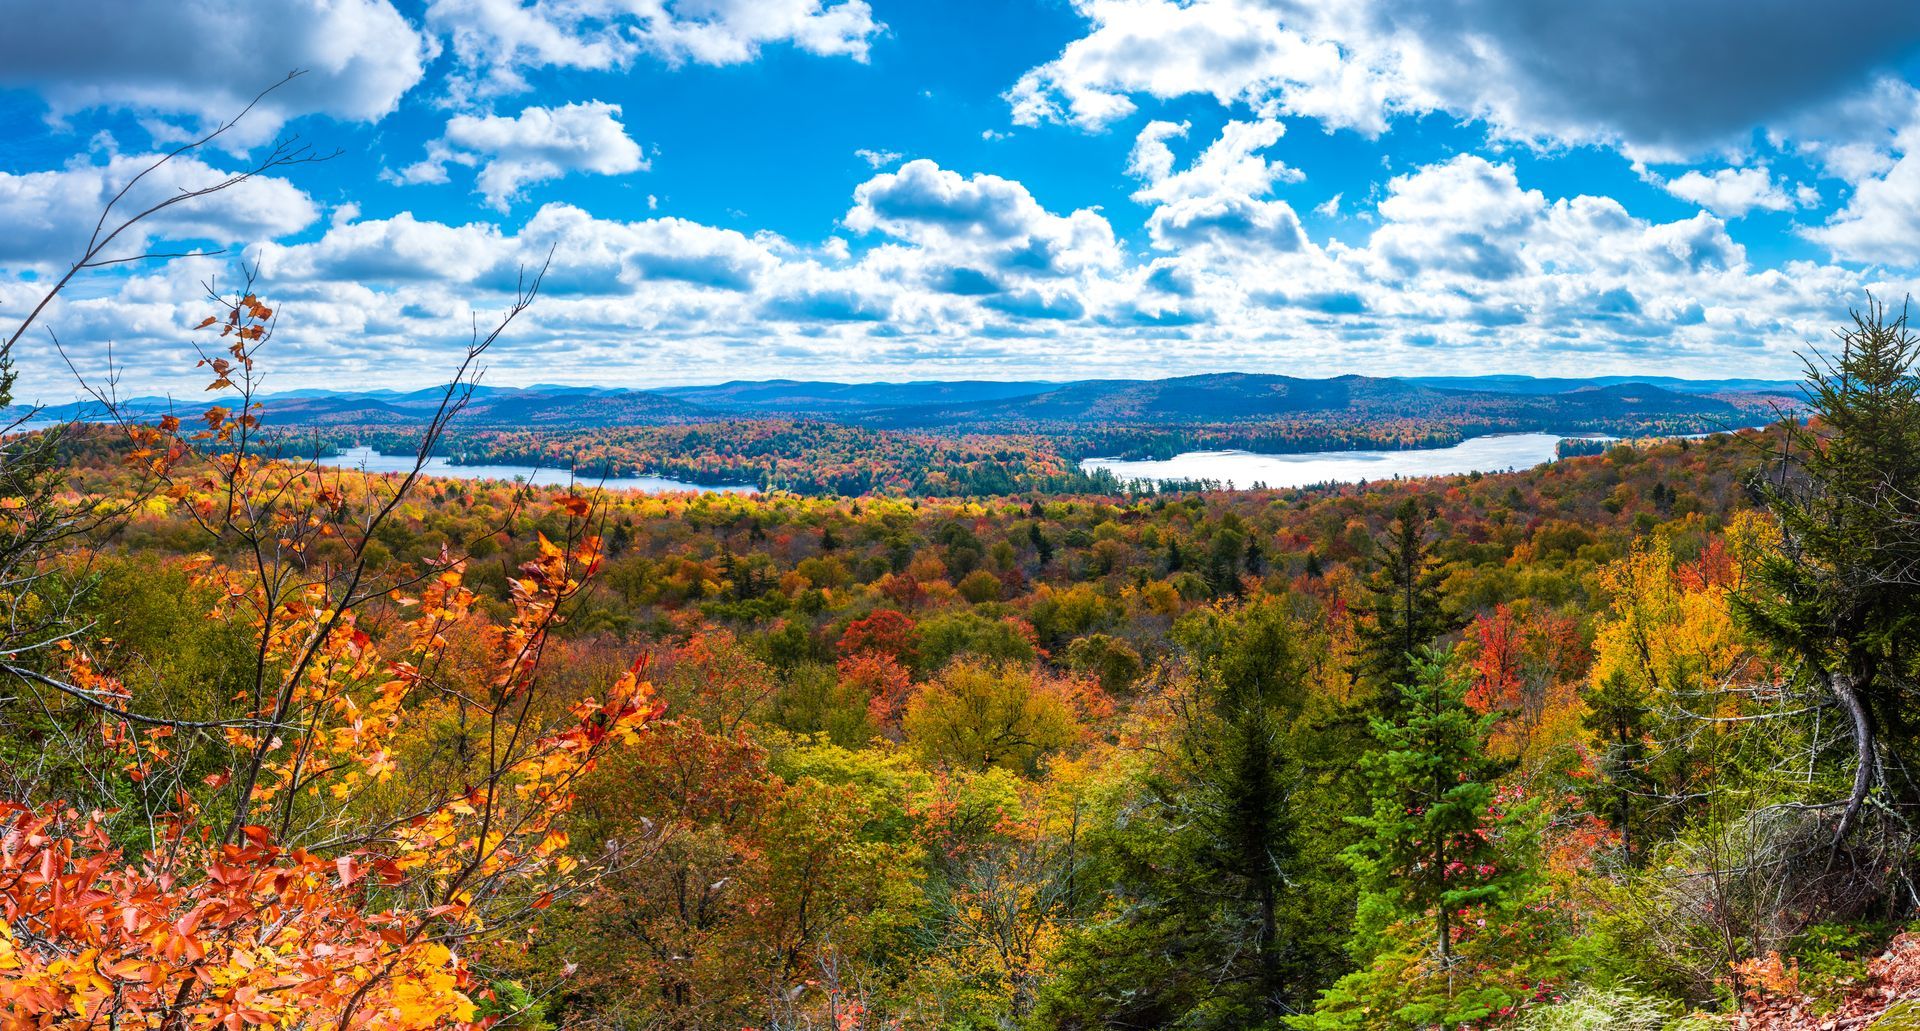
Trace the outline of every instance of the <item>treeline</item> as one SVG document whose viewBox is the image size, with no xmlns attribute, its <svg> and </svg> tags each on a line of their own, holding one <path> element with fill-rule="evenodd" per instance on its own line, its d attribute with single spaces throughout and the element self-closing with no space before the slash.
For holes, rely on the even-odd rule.
<svg viewBox="0 0 1920 1031">
<path fill-rule="evenodd" d="M 1062 456 L 1054 442 L 1033 436 L 943 435 L 874 430 L 823 422 L 768 419 L 682 425 L 542 430 L 475 429 L 449 434 L 434 451 L 455 464 L 501 464 L 573 471 L 583 483 L 602 477 L 661 476 L 711 486 L 741 484 L 811 496 L 880 494 L 927 497 L 982 497 L 1024 492 L 1057 494 L 1112 492 L 1119 484 L 1105 471 L 1088 472 Z M 275 441 L 296 453 L 337 454 L 342 447 L 365 446 L 385 454 L 412 454 L 419 448 L 418 430 L 335 426 L 323 430 L 283 431 Z"/>
<path fill-rule="evenodd" d="M 877 430 L 828 422 L 761 419 L 677 425 L 519 430 L 476 428 L 447 433 L 436 445 L 435 453 L 457 465 L 511 465 L 572 471 L 583 483 L 602 477 L 660 476 L 712 487 L 741 484 L 811 496 L 989 497 L 1014 493 L 1109 494 L 1124 488 L 1151 492 L 1217 489 L 1223 485 L 1198 481 L 1123 485 L 1106 470 L 1082 470 L 1080 458 L 1166 459 L 1187 451 L 1237 449 L 1266 453 L 1294 453 L 1312 450 L 1408 449 L 1449 446 L 1475 435 L 1508 431 L 1518 424 L 1365 423 L 1335 430 L 1325 418 L 1286 423 L 1090 429 L 1067 425 L 1037 424 L 1004 434 Z M 406 428 L 335 426 L 273 431 L 272 441 L 290 455 L 333 455 L 345 447 L 367 446 L 385 455 L 409 455 L 417 451 L 422 431 Z M 1681 435 L 1712 426 L 1701 417 L 1607 423 L 1649 435 Z M 1562 456 L 1599 453 L 1598 444 L 1564 439 L 1557 448 Z"/>
</svg>

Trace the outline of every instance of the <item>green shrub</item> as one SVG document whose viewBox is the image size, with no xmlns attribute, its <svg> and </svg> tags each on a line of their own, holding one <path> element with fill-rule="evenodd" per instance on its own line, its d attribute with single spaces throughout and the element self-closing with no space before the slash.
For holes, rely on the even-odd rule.
<svg viewBox="0 0 1920 1031">
<path fill-rule="evenodd" d="M 1642 995 L 1625 986 L 1605 988 L 1582 986 L 1563 1002 L 1531 1008 L 1517 1025 L 1523 1031 L 1663 1031 L 1677 1016 L 1677 1007 L 1667 1001 Z"/>
</svg>

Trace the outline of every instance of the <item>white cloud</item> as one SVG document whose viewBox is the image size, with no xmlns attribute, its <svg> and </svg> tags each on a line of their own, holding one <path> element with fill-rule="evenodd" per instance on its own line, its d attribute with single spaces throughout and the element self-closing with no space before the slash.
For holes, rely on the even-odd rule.
<svg viewBox="0 0 1920 1031">
<path fill-rule="evenodd" d="M 811 54 L 866 60 L 873 39 L 885 29 L 863 0 L 498 0 L 433 0 L 427 11 L 427 25 L 451 38 L 454 53 L 470 78 L 456 84 L 456 93 L 499 93 L 525 90 L 524 69 L 549 67 L 601 70 L 626 67 L 643 53 L 671 63 L 726 65 L 752 61 L 766 45 L 788 44 Z"/>
<path fill-rule="evenodd" d="M 1383 86 L 1343 56 L 1331 41 L 1313 40 L 1283 25 L 1275 11 L 1252 0 L 1077 0 L 1075 6 L 1094 26 L 1087 35 L 1068 44 L 1059 57 L 1026 73 L 1007 93 L 1016 123 L 1029 125 L 1062 120 L 1088 128 L 1103 128 L 1133 113 L 1136 93 L 1166 99 L 1192 94 L 1210 94 L 1223 104 L 1278 98 L 1285 112 L 1320 118 L 1330 126 L 1351 127 L 1375 134 L 1383 129 L 1388 96 Z"/>
<path fill-rule="evenodd" d="M 1129 155 L 1127 171 L 1131 176 L 1151 182 L 1157 182 L 1170 176 L 1176 157 L 1166 141 L 1184 137 L 1191 127 L 1189 122 L 1174 123 L 1162 120 L 1155 120 L 1147 123 L 1139 132 Z"/>
<path fill-rule="evenodd" d="M 1277 142 L 1286 129 L 1275 119 L 1254 122 L 1230 121 L 1222 129 L 1220 136 L 1181 170 L 1175 171 L 1175 157 L 1165 141 L 1186 135 L 1188 123 L 1151 122 L 1140 131 L 1130 156 L 1127 170 L 1144 184 L 1132 194 L 1134 200 L 1157 205 L 1146 223 L 1155 247 L 1166 250 L 1206 245 L 1292 251 L 1305 244 L 1297 214 L 1283 201 L 1265 199 L 1276 183 L 1300 181 L 1300 172 L 1259 154 Z"/>
<path fill-rule="evenodd" d="M 449 120 L 443 137 L 429 145 L 427 158 L 388 177 L 395 181 L 414 184 L 447 182 L 447 163 L 480 167 L 475 184 L 491 206 L 504 211 L 526 185 L 555 180 L 573 171 L 616 176 L 646 169 L 649 164 L 639 145 L 629 137 L 619 119 L 621 106 L 591 100 L 555 108 L 527 107 L 514 117 L 460 114 Z"/>
<path fill-rule="evenodd" d="M 334 223 L 317 242 L 289 245 L 266 243 L 255 247 L 249 255 L 260 263 L 264 273 L 278 281 L 334 281 L 375 283 L 404 283 L 423 282 L 472 283 L 506 257 L 503 237 L 496 227 L 481 222 L 457 226 L 417 219 L 411 212 L 404 212 L 390 219 Z"/>
<path fill-rule="evenodd" d="M 92 0 L 86 3 L 23 3 L 8 5 L 6 33 L 0 33 L 0 85 L 30 88 L 44 97 L 57 115 L 98 107 L 188 116 L 204 129 L 230 118 L 279 74 L 265 69 L 303 69 L 307 74 L 275 92 L 231 134 L 230 143 L 242 147 L 272 138 L 286 119 L 315 112 L 348 121 L 375 122 L 394 111 L 401 97 L 418 83 L 436 48 L 385 0 L 198 0 L 192 3 L 150 3 L 139 0 Z M 243 59 L 242 52 L 271 56 L 271 61 Z"/>
<path fill-rule="evenodd" d="M 1655 183 L 1674 196 L 1728 218 L 1739 218 L 1756 209 L 1775 211 L 1790 210 L 1800 202 L 1772 177 L 1765 165 L 1746 168 L 1721 168 L 1709 174 L 1694 168 L 1671 180 L 1654 179 Z"/>
<path fill-rule="evenodd" d="M 843 221 L 857 232 L 879 231 L 960 263 L 983 263 L 1004 274 L 1023 276 L 1064 275 L 1117 263 L 1120 255 L 1110 224 L 1094 210 L 1082 209 L 1063 216 L 1046 211 L 1021 183 L 985 173 L 964 177 L 929 160 L 917 158 L 893 172 L 879 174 L 856 187 L 854 206 Z"/>
<path fill-rule="evenodd" d="M 1386 223 L 1372 235 L 1373 256 L 1398 272 L 1422 270 L 1475 279 L 1508 279 L 1526 272 L 1518 232 L 1546 210 L 1546 199 L 1537 191 L 1521 189 L 1511 165 L 1496 165 L 1476 155 L 1465 155 L 1392 179 L 1377 210 Z"/>
<path fill-rule="evenodd" d="M 1185 122 L 1172 133 L 1165 122 L 1150 123 L 1136 142 L 1129 169 L 1146 184 L 1132 195 L 1138 201 L 1162 201 L 1223 195 L 1259 196 L 1269 192 L 1277 182 L 1297 182 L 1305 177 L 1299 172 L 1258 153 L 1274 145 L 1286 131 L 1283 124 L 1272 119 L 1254 122 L 1230 121 L 1224 126 L 1219 137 L 1181 171 L 1172 171 L 1172 155 L 1162 140 L 1185 133 Z"/>
<path fill-rule="evenodd" d="M 1920 89 L 1892 76 L 1882 76 L 1867 88 L 1809 108 L 1770 127 L 1768 137 L 1774 147 L 1796 153 L 1820 167 L 1825 174 L 1853 184 L 1886 173 L 1902 152 L 1912 148 L 1916 116 L 1920 114 Z"/>
<path fill-rule="evenodd" d="M 1867 0 L 1837 0 L 1825 5 L 1717 0 L 1672 5 L 1664 0 L 1625 0 L 1604 4 L 1544 4 L 1529 0 L 1359 0 L 1337 4 L 1291 0 L 1074 0 L 1089 29 L 1053 59 L 1025 73 L 1006 94 L 1017 122 L 1063 121 L 1098 130 L 1132 114 L 1137 99 L 1210 95 L 1223 104 L 1245 103 L 1261 113 L 1315 118 L 1327 126 L 1378 134 L 1396 113 L 1442 112 L 1483 121 L 1504 137 L 1526 141 L 1612 144 L 1640 156 L 1678 155 L 1739 147 L 1753 128 L 1790 120 L 1808 108 L 1866 88 L 1920 43 L 1920 7 Z"/>
<path fill-rule="evenodd" d="M 874 169 L 893 164 L 898 161 L 903 155 L 896 151 L 862 148 L 855 151 L 855 155 Z"/>
<path fill-rule="evenodd" d="M 1806 230 L 1807 237 L 1827 247 L 1837 259 L 1903 265 L 1920 265 L 1920 151 L 1909 151 L 1897 159 L 1884 173 L 1860 182 L 1843 208 L 1825 225 Z"/>
<path fill-rule="evenodd" d="M 0 172 L 0 248 L 0 262 L 46 268 L 77 259 L 102 209 L 122 187 L 161 157 L 157 154 L 116 155 L 101 165 L 78 160 L 59 170 L 14 174 Z M 269 239 L 301 230 L 318 219 L 318 210 L 309 195 L 284 180 L 263 175 L 205 198 L 174 205 L 116 241 L 106 256 L 115 258 L 139 253 L 155 240 L 211 240 L 220 245 Z M 173 159 L 147 176 L 118 206 L 130 215 L 182 191 L 197 190 L 224 180 L 231 174 L 188 155 Z"/>
<path fill-rule="evenodd" d="M 1151 256 L 1126 256 L 1098 211 L 1049 209 L 1019 181 L 916 161 L 860 184 L 844 222 L 854 235 L 811 246 L 677 218 L 603 219 L 570 204 L 548 204 L 518 222 L 441 223 L 407 214 L 369 220 L 343 205 L 316 239 L 254 247 L 282 319 L 275 370 L 287 386 L 302 376 L 377 377 L 393 385 L 425 383 L 448 367 L 472 320 L 504 305 L 522 269 L 555 255 L 543 297 L 490 359 L 494 382 L 654 383 L 712 377 L 712 368 L 748 367 L 765 376 L 1144 375 L 1214 369 L 1409 372 L 1443 361 L 1495 371 L 1522 371 L 1573 356 L 1587 370 L 1708 373 L 1728 368 L 1791 372 L 1791 349 L 1824 329 L 1863 286 L 1893 287 L 1838 266 L 1804 262 L 1756 270 L 1716 215 L 1652 223 L 1607 197 L 1552 197 L 1523 183 L 1514 166 L 1468 155 L 1407 171 L 1387 183 L 1371 215 L 1379 228 L 1361 243 L 1309 240 L 1285 203 L 1264 193 L 1287 179 L 1260 150 L 1273 131 L 1243 128 L 1223 133 L 1189 160 L 1145 158 L 1137 163 L 1156 247 Z M 209 263 L 192 263 L 123 281 L 59 307 L 49 322 L 72 341 L 112 336 L 122 357 L 152 379 L 131 388 L 193 384 L 181 359 Z M 0 315 L 15 313 L 30 291 L 0 275 Z M 27 354 L 23 366 L 46 373 L 56 360 Z"/>
<path fill-rule="evenodd" d="M 1837 260 L 1905 266 L 1920 264 L 1920 90 L 1903 83 L 1883 83 L 1873 96 L 1836 108 L 1825 138 L 1803 143 L 1801 151 L 1824 165 L 1828 172 L 1852 184 L 1852 193 L 1824 225 L 1803 229 L 1803 236 L 1825 247 Z"/>
<path fill-rule="evenodd" d="M 778 254 L 791 248 L 772 234 L 752 236 L 675 217 L 662 217 L 630 222 L 600 219 L 573 205 L 551 204 L 542 207 L 518 234 L 517 261 L 530 264 L 551 247 L 559 270 L 554 281 L 559 289 L 574 292 L 600 291 L 622 293 L 668 282 L 731 291 L 749 290 L 781 263 Z"/>
</svg>

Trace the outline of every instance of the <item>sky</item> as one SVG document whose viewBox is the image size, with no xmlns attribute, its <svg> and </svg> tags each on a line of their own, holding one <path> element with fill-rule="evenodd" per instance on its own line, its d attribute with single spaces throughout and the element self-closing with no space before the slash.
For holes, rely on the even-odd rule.
<svg viewBox="0 0 1920 1031">
<path fill-rule="evenodd" d="M 148 177 L 130 202 L 214 182 L 291 138 L 333 158 L 286 168 L 168 212 L 117 243 L 118 253 L 222 249 L 220 256 L 126 263 L 82 276 L 17 352 L 20 400 L 60 401 L 111 377 L 124 394 L 197 390 L 193 327 L 247 266 L 282 320 L 261 361 L 268 388 L 418 386 L 445 380 L 475 324 L 499 315 L 522 271 L 553 254 L 542 297 L 488 357 L 488 382 L 649 386 L 747 379 L 1065 379 L 1202 373 L 1788 376 L 1869 293 L 1897 304 L 1915 287 L 1920 245 L 1920 5 L 1903 0 L 1613 0 L 1605 4 L 1486 0 L 0 0 L 0 325 L 13 326 L 76 257 L 104 202 L 153 158 L 234 116 L 257 91 L 300 69 L 227 134 Z"/>
</svg>

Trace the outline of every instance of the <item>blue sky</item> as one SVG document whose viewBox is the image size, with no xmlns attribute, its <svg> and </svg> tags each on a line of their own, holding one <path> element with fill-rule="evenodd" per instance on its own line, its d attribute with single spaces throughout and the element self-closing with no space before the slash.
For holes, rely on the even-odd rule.
<svg viewBox="0 0 1920 1031">
<path fill-rule="evenodd" d="M 231 281 L 235 260 L 255 261 L 285 320 L 267 364 L 275 386 L 430 383 L 443 375 L 473 319 L 500 309 L 517 268 L 554 249 L 550 292 L 491 358 L 490 381 L 652 385 L 780 376 L 821 379 L 1045 378 L 1202 372 L 1792 375 L 1801 350 L 1872 292 L 1896 300 L 1912 290 L 1920 242 L 1920 7 L 1891 0 L 1709 0 L 1550 6 L 1529 0 L 909 0 L 196 0 L 192 3 L 0 1 L 12 30 L 0 43 L 0 226 L 0 315 L 18 317 L 70 257 L 102 200 L 151 155 L 228 114 L 291 67 L 308 70 L 221 142 L 172 169 L 154 189 L 190 187 L 239 166 L 288 133 L 341 155 L 277 172 L 156 225 L 146 239 L 228 247 L 229 257 L 132 266 L 86 279 L 46 320 L 83 374 L 103 375 L 110 343 L 125 390 L 191 388 L 191 334 L 207 279 Z M 24 397 L 68 397 L 73 375 L 39 334 L 20 353 Z"/>
</svg>

